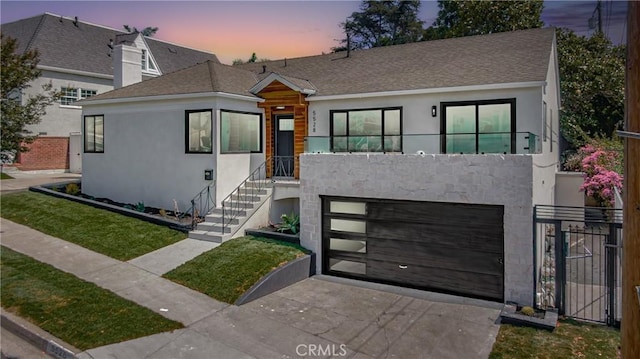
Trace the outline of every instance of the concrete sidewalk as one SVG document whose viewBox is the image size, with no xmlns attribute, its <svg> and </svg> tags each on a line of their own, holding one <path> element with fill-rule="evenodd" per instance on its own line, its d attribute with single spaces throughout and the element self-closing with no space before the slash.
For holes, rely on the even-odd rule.
<svg viewBox="0 0 640 359">
<path fill-rule="evenodd" d="M 363 359 L 380 357 L 401 358 L 488 358 L 500 325 L 495 323 L 501 308 L 500 304 L 386 286 L 346 280 L 337 281 L 313 277 L 240 307 L 226 304 L 162 278 L 153 272 L 163 272 L 168 267 L 159 265 L 160 255 L 171 257 L 171 250 L 157 251 L 155 259 L 141 257 L 128 263 L 116 260 L 1 218 L 2 245 L 27 255 L 103 287 L 169 318 L 184 323 L 186 328 L 88 350 L 77 355 L 80 359 L 117 358 L 127 359 L 210 358 L 264 358 L 339 357 Z M 181 250 L 189 252 L 187 241 Z M 151 271 L 140 268 L 132 263 L 148 267 Z"/>
<path fill-rule="evenodd" d="M 81 179 L 81 174 L 68 173 L 30 172 L 24 172 L 16 170 L 11 171 L 3 171 L 7 174 L 13 177 L 13 179 L 0 180 L 0 192 L 4 193 L 28 190 L 29 187 L 33 186 L 37 186 L 45 184 L 60 183 Z"/>
</svg>

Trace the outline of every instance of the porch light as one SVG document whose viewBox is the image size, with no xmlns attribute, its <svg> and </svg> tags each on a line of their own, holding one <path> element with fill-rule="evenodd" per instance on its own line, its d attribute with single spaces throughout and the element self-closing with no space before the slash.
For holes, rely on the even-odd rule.
<svg viewBox="0 0 640 359">
<path fill-rule="evenodd" d="M 436 117 L 437 115 L 437 108 L 436 106 L 432 106 L 431 111 L 432 117 Z"/>
<path fill-rule="evenodd" d="M 276 106 L 276 109 L 279 110 L 284 110 L 285 108 L 285 106 Z"/>
</svg>

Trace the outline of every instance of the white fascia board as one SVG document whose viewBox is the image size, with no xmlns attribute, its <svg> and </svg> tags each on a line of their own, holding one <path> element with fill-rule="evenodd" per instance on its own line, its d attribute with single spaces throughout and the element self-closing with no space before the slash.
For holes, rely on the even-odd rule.
<svg viewBox="0 0 640 359">
<path fill-rule="evenodd" d="M 89 77 L 105 79 L 113 79 L 113 75 L 89 72 L 77 70 L 68 69 L 50 66 L 38 65 L 37 68 L 41 70 L 47 71 L 58 72 L 77 75 L 85 76 Z"/>
<path fill-rule="evenodd" d="M 313 96 L 307 97 L 307 101 L 324 101 L 333 100 L 354 99 L 380 97 L 416 95 L 426 94 L 443 93 L 469 91 L 492 90 L 496 90 L 522 88 L 527 88 L 544 86 L 545 81 L 533 81 L 531 82 L 507 83 L 497 84 L 479 85 L 435 88 L 408 90 L 390 91 L 366 93 L 320 96 L 315 97 Z"/>
<path fill-rule="evenodd" d="M 315 94 L 317 92 L 313 89 L 308 89 L 300 87 L 283 77 L 279 74 L 275 73 L 272 73 L 266 77 L 251 88 L 249 92 L 256 94 L 260 92 L 274 81 L 278 81 L 293 90 L 304 94 L 311 95 Z"/>
<path fill-rule="evenodd" d="M 265 100 L 260 98 L 243 95 L 234 94 L 219 92 L 207 92 L 203 93 L 182 94 L 172 95 L 147 96 L 139 97 L 134 97 L 98 100 L 92 100 L 88 98 L 79 102 L 80 106 L 95 105 L 101 105 L 123 103 L 143 102 L 150 101 L 163 101 L 172 100 L 189 99 L 213 97 L 227 98 L 241 100 L 256 102 L 264 102 Z"/>
</svg>

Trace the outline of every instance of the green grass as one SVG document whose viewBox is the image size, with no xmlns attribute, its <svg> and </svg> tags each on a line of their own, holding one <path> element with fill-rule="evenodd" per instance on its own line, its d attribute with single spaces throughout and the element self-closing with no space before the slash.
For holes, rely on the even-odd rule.
<svg viewBox="0 0 640 359">
<path fill-rule="evenodd" d="M 289 243 L 248 236 L 227 241 L 214 249 L 201 255 L 164 275 L 164 277 L 203 293 L 221 301 L 232 304 L 247 290 L 261 278 L 272 270 L 292 260 L 300 257 L 308 252 L 304 248 Z"/>
<path fill-rule="evenodd" d="M 3 172 L 0 172 L 0 180 L 11 179 L 13 179 L 13 177 Z"/>
<path fill-rule="evenodd" d="M 1 247 L 0 259 L 1 288 L 0 297 L 3 308 L 19 316 L 24 318 L 57 337 L 82 350 L 110 344 L 181 328 L 182 324 L 165 318 L 154 312 L 118 296 L 109 291 L 7 248 Z"/>
<path fill-rule="evenodd" d="M 179 241 L 185 238 L 185 234 L 165 227 L 71 201 L 33 192 L 20 192 L 7 194 L 0 197 L 2 206 L 0 215 L 9 220 L 25 225 L 42 232 L 82 246 L 89 249 L 123 261 L 128 260 Z"/>
<path fill-rule="evenodd" d="M 502 325 L 499 332 L 489 359 L 505 359 L 512 358 L 516 359 L 533 358 L 547 359 L 556 358 L 617 358 L 620 341 L 620 331 L 601 325 L 585 323 L 567 319 L 559 321 L 559 326 L 552 332 L 526 327 L 520 327 L 509 325 Z"/>
</svg>

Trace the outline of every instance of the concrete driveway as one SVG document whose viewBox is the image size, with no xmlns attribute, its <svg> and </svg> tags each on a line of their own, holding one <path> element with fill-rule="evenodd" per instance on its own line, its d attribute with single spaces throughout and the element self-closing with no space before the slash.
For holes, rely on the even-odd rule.
<svg viewBox="0 0 640 359">
<path fill-rule="evenodd" d="M 242 309 L 255 313 L 257 317 L 267 317 L 273 320 L 294 327 L 313 336 L 304 336 L 308 342 L 296 342 L 297 338 L 280 338 L 294 347 L 295 353 L 301 357 L 325 356 L 330 349 L 332 357 L 376 358 L 488 358 L 500 326 L 495 323 L 499 315 L 502 304 L 477 300 L 324 276 L 317 276 L 305 280 L 253 302 L 243 305 Z"/>
</svg>

